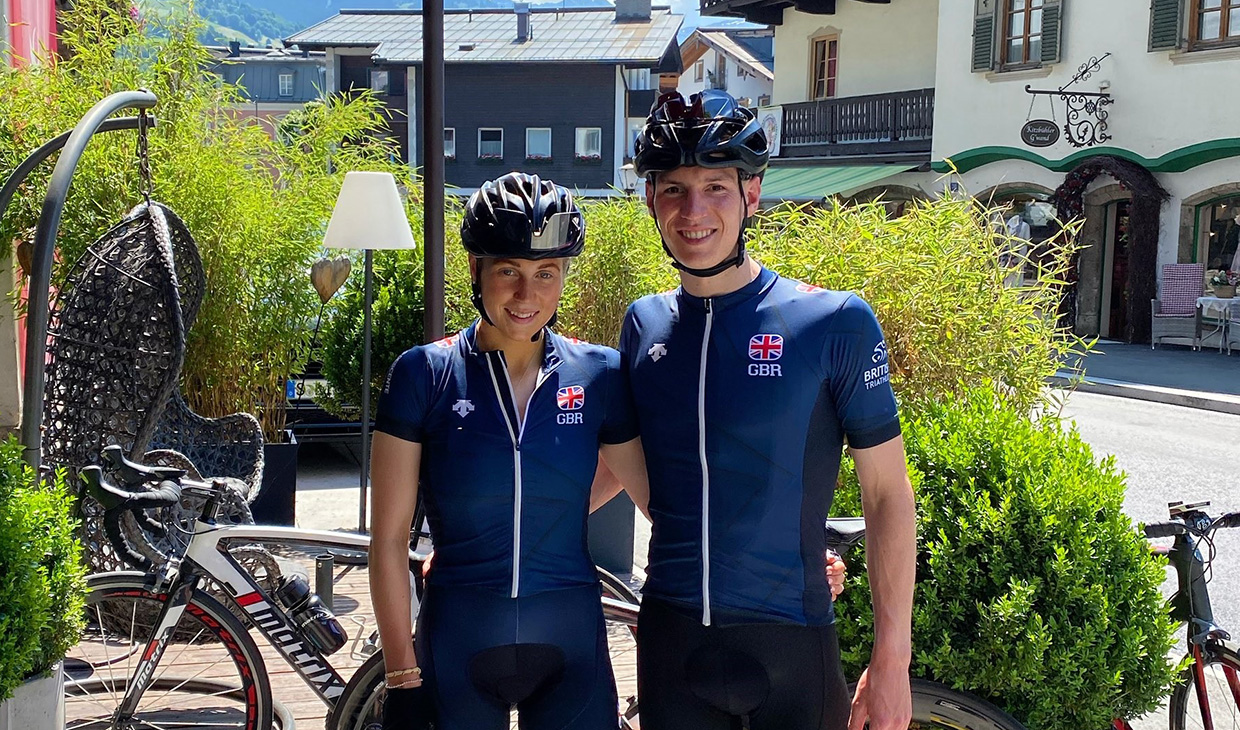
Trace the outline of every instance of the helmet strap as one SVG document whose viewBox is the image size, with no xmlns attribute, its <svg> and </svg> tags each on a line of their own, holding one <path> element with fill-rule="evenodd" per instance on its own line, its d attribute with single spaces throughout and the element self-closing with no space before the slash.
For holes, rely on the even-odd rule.
<svg viewBox="0 0 1240 730">
<path fill-rule="evenodd" d="M 482 318 L 488 325 L 495 326 L 493 321 L 490 318 L 484 307 L 481 292 L 481 288 L 479 275 L 475 275 L 471 283 L 471 301 L 479 312 Z"/>
</svg>

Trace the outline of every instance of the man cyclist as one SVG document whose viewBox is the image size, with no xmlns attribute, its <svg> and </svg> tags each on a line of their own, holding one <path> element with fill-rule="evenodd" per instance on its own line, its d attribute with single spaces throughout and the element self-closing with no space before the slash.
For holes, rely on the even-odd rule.
<svg viewBox="0 0 1240 730">
<path fill-rule="evenodd" d="M 855 294 L 825 290 L 778 276 L 747 256 L 744 229 L 760 203 L 761 179 L 769 158 L 767 139 L 753 114 L 724 92 L 710 90 L 683 99 L 678 93 L 662 94 L 635 143 L 635 168 L 646 180 L 647 205 L 682 284 L 676 291 L 642 298 L 625 314 L 620 353 L 629 374 L 649 474 L 648 509 L 653 525 L 638 633 L 638 684 L 644 730 L 813 729 L 906 729 L 910 716 L 911 609 L 915 553 L 914 507 L 882 333 L 870 307 Z M 875 617 L 875 648 L 850 705 L 839 659 L 831 597 L 824 571 L 824 528 L 845 440 L 856 463 L 867 524 L 867 554 Z"/>
<path fill-rule="evenodd" d="M 400 356 L 389 372 L 377 412 L 372 467 L 374 490 L 370 584 L 384 649 L 388 691 L 384 714 L 384 730 L 434 727 L 440 730 L 507 730 L 510 707 L 516 706 L 523 730 L 614 730 L 618 724 L 616 689 L 608 654 L 597 573 L 586 549 L 586 521 L 598 457 L 624 446 L 627 454 L 612 467 L 629 482 L 644 479 L 641 451 L 628 391 L 616 350 L 561 337 L 551 331 L 570 259 L 583 251 L 585 223 L 568 190 L 537 177 L 513 172 L 483 186 L 469 200 L 460 235 L 470 257 L 474 301 L 481 318 L 457 336 L 409 350 Z M 416 650 L 411 642 L 407 549 L 420 478 L 436 553 L 418 620 Z"/>
</svg>

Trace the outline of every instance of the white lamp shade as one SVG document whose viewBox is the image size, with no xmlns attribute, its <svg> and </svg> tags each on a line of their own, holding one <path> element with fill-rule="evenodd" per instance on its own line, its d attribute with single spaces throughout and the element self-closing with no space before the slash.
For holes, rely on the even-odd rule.
<svg viewBox="0 0 1240 730">
<path fill-rule="evenodd" d="M 414 249 L 415 241 L 392 173 L 352 171 L 346 174 L 324 238 L 324 245 L 329 248 L 364 249 Z"/>
</svg>

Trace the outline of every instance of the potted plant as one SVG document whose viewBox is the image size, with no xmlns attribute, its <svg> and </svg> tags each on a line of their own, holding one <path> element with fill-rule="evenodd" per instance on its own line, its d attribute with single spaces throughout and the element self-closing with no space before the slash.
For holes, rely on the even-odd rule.
<svg viewBox="0 0 1240 730">
<path fill-rule="evenodd" d="M 1209 282 L 1214 292 L 1214 296 L 1221 298 L 1233 298 L 1236 293 L 1236 287 L 1240 280 L 1240 272 L 1226 270 L 1218 272 L 1212 276 Z"/>
<path fill-rule="evenodd" d="M 0 444 L 0 730 L 58 730 L 64 727 L 62 662 L 65 652 L 78 641 L 82 627 L 85 589 L 84 571 L 72 517 L 73 501 L 60 473 L 47 484 L 39 484 L 30 468 L 22 461 L 23 448 L 14 436 Z"/>
</svg>

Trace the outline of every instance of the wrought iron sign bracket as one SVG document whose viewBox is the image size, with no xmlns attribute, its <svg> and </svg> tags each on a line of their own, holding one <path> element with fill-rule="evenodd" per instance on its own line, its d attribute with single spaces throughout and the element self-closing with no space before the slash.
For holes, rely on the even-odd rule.
<svg viewBox="0 0 1240 730">
<path fill-rule="evenodd" d="M 1080 66 L 1076 75 L 1068 83 L 1056 90 L 1036 90 L 1027 84 L 1025 88 L 1026 92 L 1036 97 L 1043 95 L 1050 97 L 1058 96 L 1066 106 L 1066 119 L 1063 129 L 1068 142 L 1075 147 L 1081 148 L 1100 144 L 1113 139 L 1107 132 L 1109 113 L 1108 108 L 1113 102 L 1112 95 L 1104 92 L 1085 92 L 1072 89 L 1073 85 L 1088 79 L 1100 69 L 1102 61 L 1112 54 L 1108 53 L 1100 58 L 1094 57 Z"/>
</svg>

